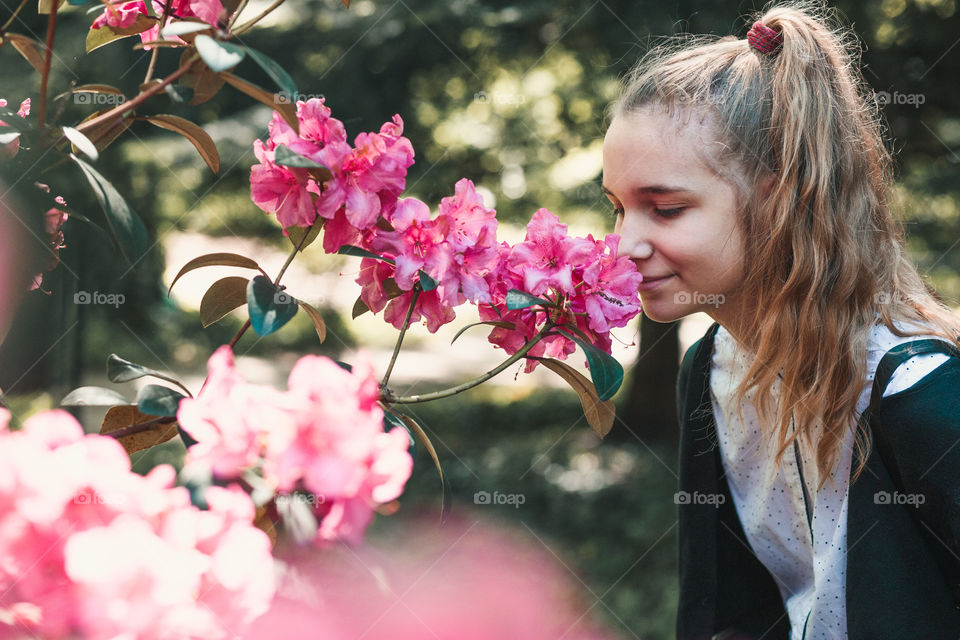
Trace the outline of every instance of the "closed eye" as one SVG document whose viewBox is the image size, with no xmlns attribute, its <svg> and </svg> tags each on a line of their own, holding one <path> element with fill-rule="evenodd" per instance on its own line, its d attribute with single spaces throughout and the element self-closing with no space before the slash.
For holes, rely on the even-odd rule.
<svg viewBox="0 0 960 640">
<path fill-rule="evenodd" d="M 659 216 L 665 218 L 671 218 L 679 216 L 685 209 L 687 207 L 679 207 L 675 208 L 667 209 L 654 208 L 654 212 Z"/>
</svg>

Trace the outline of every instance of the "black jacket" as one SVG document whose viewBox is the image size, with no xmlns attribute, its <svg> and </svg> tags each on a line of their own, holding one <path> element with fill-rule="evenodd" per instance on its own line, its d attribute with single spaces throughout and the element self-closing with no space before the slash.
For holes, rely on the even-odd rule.
<svg viewBox="0 0 960 640">
<path fill-rule="evenodd" d="M 882 399 L 882 390 L 896 366 L 918 352 L 903 344 L 888 351 L 877 370 L 877 384 L 884 370 L 887 378 L 871 403 L 873 434 L 882 429 L 895 461 L 871 447 L 866 468 L 849 489 L 847 544 L 846 610 L 849 640 L 883 640 L 892 639 L 957 640 L 960 636 L 960 609 L 954 596 L 960 564 L 960 353 L 941 340 L 911 342 L 940 344 L 925 350 L 949 353 L 950 359 L 910 388 Z M 710 368 L 717 323 L 686 352 L 678 379 L 678 412 L 681 422 L 679 491 L 724 495 L 726 499 L 679 505 L 679 570 L 680 594 L 677 627 L 677 640 L 707 640 L 715 638 L 789 639 L 790 626 L 781 595 L 770 573 L 753 554 L 736 513 L 720 458 L 710 393 Z M 921 507 L 887 503 L 877 492 L 924 495 Z M 854 452 L 853 469 L 859 464 Z"/>
</svg>

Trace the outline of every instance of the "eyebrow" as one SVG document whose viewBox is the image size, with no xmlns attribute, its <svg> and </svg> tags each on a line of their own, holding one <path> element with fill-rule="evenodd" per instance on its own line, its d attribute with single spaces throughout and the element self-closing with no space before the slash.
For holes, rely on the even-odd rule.
<svg viewBox="0 0 960 640">
<path fill-rule="evenodd" d="M 689 192 L 689 189 L 677 186 L 655 185 L 648 185 L 650 186 L 639 187 L 633 190 L 636 194 L 663 194 L 684 193 Z M 600 186 L 602 191 L 607 194 L 614 195 L 606 186 L 601 184 Z"/>
</svg>

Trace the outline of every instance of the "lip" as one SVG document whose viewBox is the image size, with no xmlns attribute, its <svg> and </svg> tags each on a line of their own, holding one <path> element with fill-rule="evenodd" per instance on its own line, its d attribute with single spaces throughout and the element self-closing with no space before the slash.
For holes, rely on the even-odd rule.
<svg viewBox="0 0 960 640">
<path fill-rule="evenodd" d="M 651 279 L 644 279 L 640 284 L 638 288 L 639 291 L 651 291 L 660 287 L 664 283 L 672 278 L 674 274 Z"/>
</svg>

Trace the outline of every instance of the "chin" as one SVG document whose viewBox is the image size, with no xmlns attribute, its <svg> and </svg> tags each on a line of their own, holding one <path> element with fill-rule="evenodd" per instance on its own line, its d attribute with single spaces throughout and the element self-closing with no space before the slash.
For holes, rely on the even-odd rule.
<svg viewBox="0 0 960 640">
<path fill-rule="evenodd" d="M 645 304 L 642 308 L 643 315 L 648 319 L 658 323 L 670 323 L 681 319 L 689 315 L 694 312 L 684 309 L 673 308 L 669 309 L 658 309 L 656 304 L 651 304 L 648 308 Z"/>
</svg>

